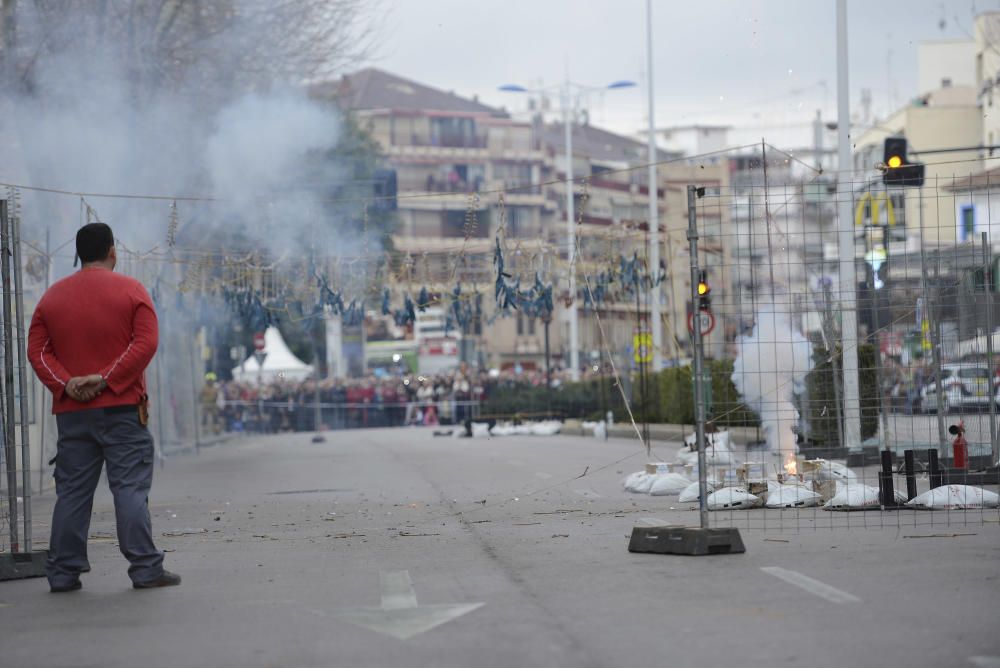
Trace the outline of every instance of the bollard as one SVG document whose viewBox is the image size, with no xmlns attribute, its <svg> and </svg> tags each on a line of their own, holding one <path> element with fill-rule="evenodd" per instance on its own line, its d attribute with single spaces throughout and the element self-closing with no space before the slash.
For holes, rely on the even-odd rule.
<svg viewBox="0 0 1000 668">
<path fill-rule="evenodd" d="M 895 500 L 894 491 L 892 461 L 892 452 L 884 449 L 881 453 L 881 470 L 879 474 L 879 481 L 880 503 L 883 507 L 894 507 L 897 505 Z"/>
<path fill-rule="evenodd" d="M 928 466 L 930 487 L 933 489 L 942 486 L 942 475 L 938 461 L 938 454 L 936 449 L 930 449 L 927 451 L 928 457 Z"/>
<path fill-rule="evenodd" d="M 911 500 L 917 496 L 917 487 L 915 473 L 914 454 L 914 450 L 904 450 L 904 467 L 906 479 L 907 491 L 907 499 Z"/>
</svg>

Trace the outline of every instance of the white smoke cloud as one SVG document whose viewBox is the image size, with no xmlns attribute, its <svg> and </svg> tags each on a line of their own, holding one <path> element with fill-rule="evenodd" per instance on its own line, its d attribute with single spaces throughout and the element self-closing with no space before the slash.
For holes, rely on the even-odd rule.
<svg viewBox="0 0 1000 668">
<path fill-rule="evenodd" d="M 762 304 L 758 311 L 754 328 L 750 336 L 739 336 L 736 342 L 738 353 L 731 378 L 746 404 L 759 414 L 769 450 L 780 454 L 783 460 L 797 452 L 796 437 L 792 430 L 798 423 L 800 415 L 793 402 L 794 395 L 802 391 L 805 378 L 812 366 L 811 345 L 794 325 L 786 313 L 778 312 L 773 304 Z"/>
</svg>

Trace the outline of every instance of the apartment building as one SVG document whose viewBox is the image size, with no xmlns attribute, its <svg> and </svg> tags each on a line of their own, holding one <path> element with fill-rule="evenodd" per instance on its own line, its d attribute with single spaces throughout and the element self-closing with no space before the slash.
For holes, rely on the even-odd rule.
<svg viewBox="0 0 1000 668">
<path fill-rule="evenodd" d="M 991 124 L 992 89 L 977 92 L 976 87 L 953 83 L 966 80 L 963 70 L 973 68 L 973 63 L 956 64 L 953 54 L 967 52 L 949 41 L 922 45 L 923 62 L 936 62 L 932 73 L 940 78 L 939 87 L 917 97 L 888 117 L 860 133 L 854 143 L 855 191 L 859 201 L 867 195 L 886 197 L 892 202 L 897 236 L 909 238 L 908 248 L 919 240 L 932 244 L 946 244 L 964 241 L 974 231 L 957 216 L 953 186 L 961 179 L 982 170 L 978 147 L 993 134 L 984 124 Z M 893 136 L 903 136 L 907 139 L 911 160 L 925 162 L 925 182 L 923 188 L 885 188 L 875 166 L 883 160 L 884 139 Z M 863 225 L 870 226 L 889 221 L 871 221 L 872 206 L 862 211 Z M 942 63 L 958 68 L 953 75 L 947 75 Z M 976 63 L 984 63 L 993 59 L 981 53 Z M 941 59 L 930 58 L 936 49 L 942 53 Z"/>
<path fill-rule="evenodd" d="M 391 241 L 410 264 L 413 284 L 443 293 L 452 289 L 456 278 L 483 294 L 483 322 L 471 332 L 473 360 L 494 367 L 543 368 L 545 361 L 545 324 L 519 313 L 496 318 L 492 301 L 492 249 L 498 230 L 508 250 L 507 268 L 527 286 L 537 273 L 555 283 L 555 313 L 549 327 L 550 358 L 556 368 L 569 364 L 569 312 L 579 310 L 581 367 L 606 347 L 619 355 L 623 367 L 634 365 L 633 342 L 638 330 L 648 331 L 649 303 L 613 300 L 596 311 L 585 305 L 586 278 L 617 267 L 619 256 L 647 258 L 649 224 L 646 144 L 582 122 L 572 126 L 575 229 L 579 246 L 577 299 L 569 295 L 565 127 L 559 123 L 545 123 L 541 116 L 518 122 L 503 110 L 371 67 L 332 83 L 314 87 L 313 96 L 330 99 L 353 113 L 379 143 L 387 165 L 396 171 L 400 227 Z M 671 153 L 659 169 L 660 184 L 653 191 L 658 200 L 661 252 L 667 272 L 662 291 L 665 359 L 676 361 L 689 356 L 687 316 L 691 309 L 687 245 L 683 240 L 687 224 L 686 185 L 690 183 L 717 188 L 728 180 L 728 163 L 720 158 L 681 160 Z M 728 286 L 728 260 L 723 256 L 728 212 L 707 212 L 715 233 L 704 241 L 705 263 L 717 266 L 718 286 Z M 719 327 L 710 341 L 720 345 L 733 330 Z M 596 322 L 602 317 L 603 336 Z"/>
</svg>

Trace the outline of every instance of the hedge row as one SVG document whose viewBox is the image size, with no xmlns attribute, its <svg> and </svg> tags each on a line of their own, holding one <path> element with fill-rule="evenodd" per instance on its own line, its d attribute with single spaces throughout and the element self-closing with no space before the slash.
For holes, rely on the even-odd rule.
<svg viewBox="0 0 1000 668">
<path fill-rule="evenodd" d="M 612 410 L 619 421 L 627 419 L 627 412 L 619 390 L 610 378 L 563 384 L 549 392 L 546 388 L 522 385 L 493 388 L 483 409 L 484 413 L 494 415 L 540 414 L 548 412 L 568 418 L 600 420 L 607 410 Z M 654 423 L 693 424 L 695 419 L 692 367 L 673 367 L 647 376 L 644 383 L 649 392 L 644 393 L 642 379 L 637 373 L 631 376 L 630 406 L 636 420 Z M 818 347 L 814 352 L 814 368 L 806 377 L 803 390 L 796 398 L 808 438 L 818 444 L 831 445 L 838 443 L 836 387 L 833 378 L 841 373 L 840 357 Z M 759 416 L 743 404 L 732 380 L 733 360 L 706 360 L 706 371 L 711 379 L 711 396 L 708 418 L 718 426 L 759 426 Z M 874 348 L 863 344 L 859 349 L 861 397 L 862 439 L 877 434 L 879 408 Z"/>
</svg>

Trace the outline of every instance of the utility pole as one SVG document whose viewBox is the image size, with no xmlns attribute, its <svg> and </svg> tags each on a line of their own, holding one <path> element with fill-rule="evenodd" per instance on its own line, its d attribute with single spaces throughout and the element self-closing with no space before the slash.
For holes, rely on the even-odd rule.
<svg viewBox="0 0 1000 668">
<path fill-rule="evenodd" d="M 852 211 L 853 205 L 852 163 L 850 144 L 850 125 L 847 27 L 847 0 L 837 0 L 836 7 L 837 28 L 838 120 L 838 185 L 839 275 L 843 379 L 844 416 L 845 426 L 843 447 L 858 448 L 861 442 L 860 400 L 855 272 L 855 249 Z"/>
<path fill-rule="evenodd" d="M 648 209 L 650 274 L 652 278 L 649 299 L 652 341 L 653 345 L 653 371 L 658 372 L 662 367 L 662 330 L 660 296 L 661 292 L 658 279 L 660 262 L 658 205 L 657 153 L 655 135 L 653 55 L 652 0 L 647 0 L 647 53 L 648 87 Z"/>
</svg>

